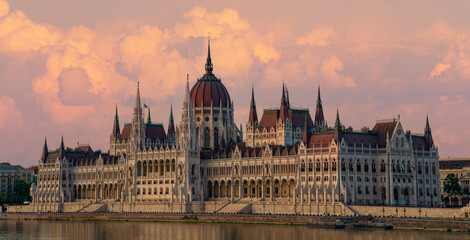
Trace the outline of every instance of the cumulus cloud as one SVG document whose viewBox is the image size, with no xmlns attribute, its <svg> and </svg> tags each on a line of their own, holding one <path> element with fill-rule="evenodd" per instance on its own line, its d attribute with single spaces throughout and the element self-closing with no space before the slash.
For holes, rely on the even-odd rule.
<svg viewBox="0 0 470 240">
<path fill-rule="evenodd" d="M 440 76 L 443 72 L 451 68 L 451 64 L 447 63 L 437 63 L 434 68 L 431 72 L 429 76 L 430 79 Z"/>
<path fill-rule="evenodd" d="M 337 36 L 337 35 L 333 27 L 329 26 L 327 26 L 321 25 L 323 26 L 318 26 L 313 29 L 312 30 L 312 31 L 303 36 L 298 37 L 295 42 L 297 45 L 316 46 L 327 46 L 331 44 Z"/>
<path fill-rule="evenodd" d="M 5 0 L 0 0 L 0 17 L 2 17 L 8 14 L 10 10 L 8 2 Z"/>
<path fill-rule="evenodd" d="M 11 129 L 20 126 L 23 121 L 22 113 L 21 113 L 17 107 L 15 102 L 14 99 L 9 96 L 4 96 L 0 97 L 0 129 Z"/>
<path fill-rule="evenodd" d="M 339 86 L 352 87 L 356 86 L 356 84 L 354 80 L 354 78 L 346 76 L 339 74 L 343 69 L 343 62 L 340 60 L 334 55 L 324 60 L 323 60 L 321 68 L 321 70 L 324 76 L 325 77 L 335 86 Z"/>
<path fill-rule="evenodd" d="M 91 92 L 90 93 L 92 80 L 91 80 L 85 69 L 81 68 L 64 68 L 61 73 L 58 79 L 59 83 L 59 97 L 65 105 L 87 105 L 96 103 L 99 99 L 98 95 Z"/>
</svg>

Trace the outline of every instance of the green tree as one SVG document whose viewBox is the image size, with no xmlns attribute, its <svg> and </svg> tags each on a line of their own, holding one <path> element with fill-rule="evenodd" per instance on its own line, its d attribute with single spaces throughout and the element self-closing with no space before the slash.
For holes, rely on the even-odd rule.
<svg viewBox="0 0 470 240">
<path fill-rule="evenodd" d="M 450 199 L 451 199 L 454 197 L 460 196 L 461 194 L 461 188 L 459 182 L 459 180 L 455 174 L 448 174 L 445 179 L 444 182 L 444 194 L 445 192 Z"/>
<path fill-rule="evenodd" d="M 28 183 L 23 180 L 16 180 L 13 188 L 14 196 L 12 200 L 13 202 L 11 203 L 17 203 L 19 204 L 24 202 L 25 201 L 30 200 L 30 191 L 31 183 Z"/>
</svg>

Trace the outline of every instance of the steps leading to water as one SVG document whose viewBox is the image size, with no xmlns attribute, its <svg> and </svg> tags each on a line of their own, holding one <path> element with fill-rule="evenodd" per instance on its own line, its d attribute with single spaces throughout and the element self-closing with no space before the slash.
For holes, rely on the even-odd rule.
<svg viewBox="0 0 470 240">
<path fill-rule="evenodd" d="M 223 207 L 216 212 L 218 213 L 251 213 L 252 211 L 252 204 L 250 203 L 230 203 L 228 204 L 227 204 Z"/>
</svg>

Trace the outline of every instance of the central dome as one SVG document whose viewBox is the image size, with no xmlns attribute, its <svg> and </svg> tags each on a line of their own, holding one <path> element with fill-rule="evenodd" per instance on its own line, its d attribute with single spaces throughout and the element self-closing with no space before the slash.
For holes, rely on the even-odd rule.
<svg viewBox="0 0 470 240">
<path fill-rule="evenodd" d="M 210 51 L 210 43 L 208 49 L 208 54 L 207 61 L 205 67 L 206 72 L 197 82 L 192 88 L 190 92 L 191 101 L 195 107 L 211 107 L 211 102 L 213 107 L 230 107 L 231 103 L 230 97 L 228 91 L 218 78 L 212 73 L 213 67 L 211 60 Z"/>
</svg>

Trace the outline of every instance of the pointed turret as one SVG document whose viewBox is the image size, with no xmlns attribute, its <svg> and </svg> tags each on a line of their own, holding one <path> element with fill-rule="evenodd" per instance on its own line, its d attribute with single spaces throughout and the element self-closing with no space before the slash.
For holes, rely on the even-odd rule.
<svg viewBox="0 0 470 240">
<path fill-rule="evenodd" d="M 338 145 L 342 139 L 342 126 L 339 115 L 339 110 L 337 109 L 336 119 L 335 124 L 334 133 L 334 137 L 337 142 Z"/>
<path fill-rule="evenodd" d="M 252 86 L 252 93 L 250 106 L 249 119 L 248 121 L 253 124 L 252 125 L 254 128 L 257 123 L 258 121 L 256 106 L 256 104 L 254 96 L 254 89 Z"/>
<path fill-rule="evenodd" d="M 120 129 L 118 115 L 118 111 L 117 106 L 116 104 L 115 117 L 111 137 L 115 137 L 113 138 L 118 139 L 120 135 Z"/>
<path fill-rule="evenodd" d="M 208 40 L 208 53 L 205 66 L 206 74 L 212 74 L 213 69 L 213 65 L 211 60 L 210 47 L 210 37 Z"/>
<path fill-rule="evenodd" d="M 45 140 L 43 148 L 43 152 L 41 157 L 41 161 L 44 163 L 46 161 L 48 153 L 49 153 L 48 150 L 47 142 L 47 138 L 45 138 Z"/>
<path fill-rule="evenodd" d="M 426 117 L 426 123 L 425 127 L 424 132 L 425 139 L 428 146 L 430 149 L 434 144 L 433 139 L 429 122 L 429 119 L 427 115 Z"/>
<path fill-rule="evenodd" d="M 170 107 L 170 112 L 169 123 L 167 133 L 168 135 L 175 134 L 174 118 L 173 116 L 172 103 Z"/>
<path fill-rule="evenodd" d="M 326 127 L 327 127 L 326 124 L 324 117 L 320 92 L 320 88 L 318 85 L 318 95 L 316 108 L 315 115 L 314 126 L 318 129 L 316 130 L 321 130 Z"/>
<path fill-rule="evenodd" d="M 285 84 L 283 82 L 282 94 L 281 101 L 280 114 L 279 118 L 284 120 L 288 118 L 289 106 L 287 101 L 285 88 Z"/>
<path fill-rule="evenodd" d="M 148 113 L 147 124 L 151 124 L 152 123 L 151 120 L 150 107 L 148 107 Z"/>
<path fill-rule="evenodd" d="M 175 130 L 174 119 L 173 114 L 172 105 L 171 103 L 170 109 L 170 113 L 168 126 L 167 133 L 168 141 L 169 145 L 174 145 L 175 143 Z"/>
<path fill-rule="evenodd" d="M 61 142 L 59 150 L 59 158 L 62 159 L 64 158 L 65 154 L 65 147 L 63 137 L 62 135 Z"/>
</svg>

